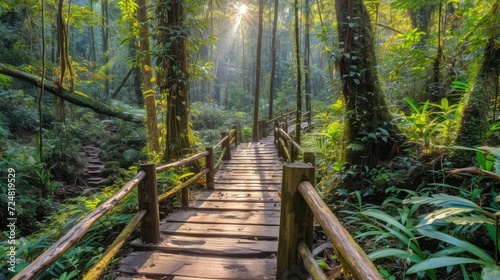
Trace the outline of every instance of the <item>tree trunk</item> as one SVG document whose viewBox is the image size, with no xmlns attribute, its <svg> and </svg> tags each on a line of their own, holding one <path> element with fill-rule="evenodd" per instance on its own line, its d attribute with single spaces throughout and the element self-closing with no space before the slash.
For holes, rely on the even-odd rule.
<svg viewBox="0 0 500 280">
<path fill-rule="evenodd" d="M 374 166 L 380 161 L 390 158 L 397 147 L 404 139 L 397 127 L 393 124 L 392 119 L 383 96 L 377 71 L 370 18 L 362 0 L 336 0 L 337 25 L 340 42 L 343 50 L 336 62 L 339 69 L 343 84 L 343 95 L 346 105 L 346 122 L 344 140 L 344 161 L 352 164 Z"/>
<path fill-rule="evenodd" d="M 310 5 L 309 0 L 305 0 L 305 23 L 304 30 L 305 28 L 304 37 L 304 68 L 305 90 L 305 100 L 306 110 L 308 113 L 307 118 L 308 128 L 311 124 L 311 91 L 310 68 Z"/>
<path fill-rule="evenodd" d="M 160 2 L 161 9 L 167 9 L 160 14 L 166 15 L 167 23 L 166 29 L 159 29 L 166 33 L 161 43 L 166 51 L 161 65 L 164 79 L 161 83 L 161 89 L 166 91 L 167 106 L 166 129 L 166 151 L 163 159 L 168 161 L 174 158 L 178 158 L 187 153 L 194 143 L 194 139 L 189 124 L 189 109 L 190 105 L 189 90 L 189 85 L 187 36 L 184 25 L 184 4 L 182 0 L 164 0 Z"/>
<path fill-rule="evenodd" d="M 255 85 L 254 92 L 255 90 L 254 99 L 253 124 L 253 142 L 257 142 L 259 137 L 259 125 L 258 121 L 259 109 L 260 82 L 261 66 L 261 60 L 263 29 L 263 0 L 259 0 L 259 12 L 258 35 L 257 47 L 256 62 L 256 68 Z"/>
<path fill-rule="evenodd" d="M 297 108 L 296 115 L 295 140 L 300 145 L 301 127 L 302 103 L 302 77 L 301 70 L 300 47 L 300 37 L 299 33 L 300 28 L 299 21 L 299 5 L 298 0 L 295 0 L 294 6 L 295 20 L 295 44 L 296 50 L 295 48 L 296 64 L 296 77 L 297 81 L 296 86 L 296 110 Z"/>
<path fill-rule="evenodd" d="M 143 123 L 142 117 L 124 112 L 122 112 L 106 104 L 101 103 L 83 93 L 73 91 L 69 91 L 58 84 L 45 80 L 43 87 L 46 91 L 51 93 L 73 104 L 83 107 L 89 108 L 97 113 L 113 117 L 116 117 L 129 122 Z M 42 81 L 39 77 L 17 70 L 8 67 L 0 62 L 0 73 L 29 83 L 38 87 L 42 87 Z"/>
<path fill-rule="evenodd" d="M 140 30 L 140 49 L 143 56 L 142 66 L 143 84 L 143 93 L 146 110 L 146 124 L 148 135 L 149 150 L 156 153 L 160 152 L 159 135 L 156 110 L 155 93 L 152 82 L 152 66 L 150 53 L 149 32 L 149 26 L 147 20 L 147 4 L 146 0 L 138 0 L 137 3 L 139 7 L 137 11 L 137 19 L 142 28 Z"/>
<path fill-rule="evenodd" d="M 429 100 L 433 103 L 438 103 L 441 99 L 445 97 L 445 93 L 443 84 L 441 80 L 440 68 L 443 56 L 442 38 L 442 31 L 446 31 L 442 27 L 442 14 L 443 4 L 439 2 L 438 17 L 438 32 L 437 53 L 433 65 L 433 74 L 431 83 L 428 86 Z"/>
<path fill-rule="evenodd" d="M 278 19 L 279 0 L 274 0 L 274 14 L 272 31 L 271 52 L 271 71 L 270 78 L 269 101 L 269 114 L 268 118 L 271 119 L 273 118 L 273 113 L 274 93 L 276 88 L 275 84 L 276 84 L 275 78 L 276 72 L 276 38 Z"/>
<path fill-rule="evenodd" d="M 407 11 L 409 12 L 412 25 L 412 28 L 416 28 L 420 31 L 425 33 L 425 35 L 421 37 L 420 46 L 422 46 L 426 44 L 429 37 L 429 27 L 431 22 L 431 18 L 432 14 L 436 7 L 436 4 L 420 4 L 415 8 L 411 8 Z"/>
<path fill-rule="evenodd" d="M 488 118 L 489 108 L 491 101 L 495 94 L 500 74 L 500 48 L 496 48 L 496 38 L 490 37 L 485 48 L 482 64 L 462 116 L 461 125 L 455 141 L 456 146 L 474 147 L 485 144 L 486 134 L 489 128 Z M 457 150 L 452 158 L 452 162 L 459 167 L 469 166 L 473 164 L 473 159 L 475 156 L 475 151 Z"/>
<path fill-rule="evenodd" d="M 104 90 L 105 94 L 105 98 L 108 98 L 110 89 L 109 84 L 109 66 L 108 64 L 109 60 L 109 56 L 108 52 L 109 48 L 109 31 L 108 4 L 108 0 L 102 0 L 101 4 L 102 12 L 102 28 L 103 60 L 105 80 Z"/>
</svg>

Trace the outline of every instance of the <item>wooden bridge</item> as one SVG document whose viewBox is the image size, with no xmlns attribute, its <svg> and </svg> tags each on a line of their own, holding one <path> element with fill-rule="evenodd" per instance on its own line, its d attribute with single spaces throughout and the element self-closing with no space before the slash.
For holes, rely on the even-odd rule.
<svg viewBox="0 0 500 280">
<path fill-rule="evenodd" d="M 124 277 L 118 278 L 122 280 L 145 276 L 153 278 L 171 279 L 270 279 L 275 273 L 278 242 L 280 200 L 278 193 L 281 187 L 282 163 L 278 157 L 273 142 L 273 138 L 269 137 L 257 143 L 245 143 L 239 145 L 232 156 L 231 160 L 223 162 L 215 178 L 214 190 L 207 190 L 199 194 L 186 210 L 181 210 L 170 215 L 160 225 L 162 241 L 156 244 L 145 244 L 138 240 L 132 243 L 137 250 L 121 261 L 120 271 Z"/>
<path fill-rule="evenodd" d="M 288 135 L 286 121 L 284 130 L 278 121 L 263 121 L 259 125 L 260 142 L 238 144 L 237 128 L 221 133 L 221 141 L 213 147 L 207 147 L 205 151 L 176 162 L 157 167 L 153 164 L 142 165 L 138 174 L 111 197 L 86 216 L 28 266 L 11 279 L 16 280 L 35 279 L 84 236 L 91 226 L 111 210 L 137 186 L 139 210 L 91 269 L 85 272 L 83 279 L 90 280 L 99 279 L 133 231 L 140 225 L 141 238 L 130 243 L 134 251 L 119 261 L 118 280 L 153 279 L 197 280 L 214 279 L 327 279 L 325 273 L 320 269 L 311 252 L 313 245 L 313 222 L 321 227 L 331 241 L 332 247 L 342 267 L 344 279 L 381 280 L 381 276 L 373 264 L 318 195 L 314 187 L 314 155 L 305 151 Z M 185 182 L 159 195 L 156 174 L 200 160 L 204 160 L 205 168 Z M 160 222 L 159 216 L 159 202 L 181 192 L 181 207 Z M 188 186 L 204 177 L 207 188 L 191 199 Z M 215 162 L 213 151 L 220 148 L 221 157 Z M 273 134 L 266 135 L 269 124 L 274 124 Z M 301 152 L 303 163 L 293 163 Z M 230 148 L 234 142 L 236 148 Z"/>
</svg>

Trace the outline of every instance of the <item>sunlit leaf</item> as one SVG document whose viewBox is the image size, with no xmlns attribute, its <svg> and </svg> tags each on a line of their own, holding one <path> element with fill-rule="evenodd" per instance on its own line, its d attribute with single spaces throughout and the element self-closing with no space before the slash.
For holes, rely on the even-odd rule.
<svg viewBox="0 0 500 280">
<path fill-rule="evenodd" d="M 461 240 L 445 233 L 433 230 L 429 230 L 424 228 L 417 228 L 417 231 L 422 235 L 436 239 L 450 244 L 458 247 L 478 257 L 482 260 L 482 263 L 493 264 L 494 260 L 488 253 L 475 245 L 467 241 Z"/>
<path fill-rule="evenodd" d="M 479 206 L 473 202 L 464 198 L 449 195 L 445 194 L 438 194 L 430 197 L 413 197 L 409 199 L 405 199 L 402 203 L 421 204 L 431 204 L 439 207 L 448 208 L 461 208 L 475 210 L 482 210 Z"/>
<path fill-rule="evenodd" d="M 483 270 L 481 275 L 483 280 L 495 280 L 500 279 L 500 266 L 494 265 L 486 265 Z"/>
<path fill-rule="evenodd" d="M 411 274 L 426 270 L 444 267 L 457 265 L 462 264 L 484 264 L 484 262 L 480 260 L 470 258 L 458 257 L 440 257 L 428 259 L 414 265 L 407 270 L 407 274 Z"/>
<path fill-rule="evenodd" d="M 384 248 L 379 250 L 378 250 L 368 254 L 368 257 L 373 260 L 375 259 L 382 258 L 399 258 L 408 259 L 413 263 L 418 263 L 422 261 L 422 259 L 417 255 L 409 251 L 399 249 L 391 248 Z"/>
</svg>

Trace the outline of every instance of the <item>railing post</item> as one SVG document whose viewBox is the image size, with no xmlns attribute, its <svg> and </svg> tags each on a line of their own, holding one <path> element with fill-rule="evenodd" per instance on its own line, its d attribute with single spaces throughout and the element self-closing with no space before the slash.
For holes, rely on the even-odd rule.
<svg viewBox="0 0 500 280">
<path fill-rule="evenodd" d="M 222 147 L 223 149 L 226 148 L 226 151 L 224 155 L 223 156 L 223 160 L 230 160 L 231 158 L 231 151 L 230 142 L 229 138 L 224 141 L 223 140 Z M 221 132 L 221 139 L 224 139 L 229 134 L 226 132 Z"/>
<path fill-rule="evenodd" d="M 300 266 L 298 263 L 298 244 L 303 241 L 312 251 L 313 233 L 313 214 L 307 204 L 298 191 L 298 186 L 301 181 L 309 181 L 314 184 L 315 169 L 313 166 L 301 163 L 292 163 L 283 166 L 282 192 L 281 201 L 281 210 L 278 242 L 277 269 L 276 280 L 292 279 L 295 273 L 300 273 Z"/>
<path fill-rule="evenodd" d="M 182 188 L 181 193 L 181 202 L 182 207 L 184 210 L 188 209 L 190 204 L 189 192 L 189 186 L 185 186 L 187 187 Z"/>
<path fill-rule="evenodd" d="M 237 126 L 233 126 L 235 141 L 235 147 L 239 146 L 238 145 L 238 131 Z"/>
<path fill-rule="evenodd" d="M 261 122 L 262 126 L 261 124 L 262 128 L 261 130 L 262 134 L 262 138 L 267 138 L 267 121 L 264 119 L 262 119 Z"/>
<path fill-rule="evenodd" d="M 274 129 L 273 127 L 274 135 L 274 144 L 275 142 L 277 146 L 278 144 L 277 145 L 278 138 L 278 134 L 279 122 L 280 121 L 276 120 L 274 122 Z"/>
<path fill-rule="evenodd" d="M 138 191 L 139 209 L 148 211 L 144 217 L 141 224 L 141 235 L 143 243 L 157 243 L 161 241 L 161 238 L 159 222 L 159 208 L 157 199 L 158 195 L 158 192 L 156 176 L 156 168 L 155 164 L 144 164 L 139 167 L 146 173 L 146 177 L 138 186 Z"/>
<path fill-rule="evenodd" d="M 315 160 L 315 154 L 312 152 L 304 152 L 303 157 L 303 161 L 304 163 L 312 165 L 314 167 L 316 167 Z"/>
<path fill-rule="evenodd" d="M 214 166 L 214 160 L 213 147 L 206 147 L 206 151 L 209 152 L 205 160 L 206 166 L 206 168 L 210 170 L 209 171 L 206 175 L 206 187 L 209 191 L 214 189 L 214 177 L 215 173 Z"/>
</svg>

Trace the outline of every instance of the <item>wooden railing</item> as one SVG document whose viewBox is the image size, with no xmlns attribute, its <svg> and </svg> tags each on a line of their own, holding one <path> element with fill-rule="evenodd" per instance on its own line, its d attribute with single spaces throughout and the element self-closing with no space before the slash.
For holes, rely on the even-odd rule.
<svg viewBox="0 0 500 280">
<path fill-rule="evenodd" d="M 11 279 L 16 280 L 34 279 L 46 270 L 85 235 L 92 225 L 116 206 L 118 202 L 131 192 L 134 188 L 138 186 L 138 200 L 139 210 L 129 223 L 116 238 L 92 268 L 84 274 L 83 279 L 88 280 L 97 280 L 136 227 L 141 221 L 141 238 L 144 243 L 156 243 L 161 241 L 159 222 L 159 210 L 158 203 L 170 197 L 180 191 L 182 192 L 181 201 L 184 208 L 189 207 L 189 185 L 205 175 L 206 189 L 214 189 L 214 177 L 223 159 L 231 159 L 231 143 L 238 144 L 237 131 L 235 126 L 229 132 L 222 133 L 220 142 L 213 147 L 207 147 L 205 151 L 176 162 L 157 167 L 153 164 L 147 164 L 141 165 L 140 170 L 134 178 L 128 182 L 115 194 L 86 216 L 29 265 Z M 205 157 L 205 168 L 185 182 L 160 195 L 158 193 L 156 174 L 160 172 L 164 172 L 172 168 L 178 168 L 196 161 Z M 214 149 L 219 147 L 222 149 L 220 158 L 216 165 L 214 161 Z"/>
<path fill-rule="evenodd" d="M 315 176 L 314 157 L 312 153 L 304 152 L 304 161 L 313 164 L 299 163 L 293 163 L 285 164 L 283 170 L 280 223 L 279 229 L 276 279 L 303 279 L 307 278 L 297 264 L 300 258 L 310 276 L 314 279 L 327 279 L 325 275 L 314 259 L 311 252 L 313 243 L 313 224 L 314 218 L 320 224 L 323 230 L 330 240 L 336 255 L 346 274 L 360 280 L 379 280 L 383 279 L 374 265 L 320 197 L 314 187 Z"/>
<path fill-rule="evenodd" d="M 282 118 L 273 120 L 274 128 L 274 132 L 275 142 L 277 146 L 278 151 L 278 155 L 286 161 L 293 162 L 297 160 L 299 152 L 303 154 L 305 151 L 289 134 L 289 123 L 293 123 L 294 119 Z M 308 111 L 302 115 L 308 115 L 309 113 Z"/>
</svg>

